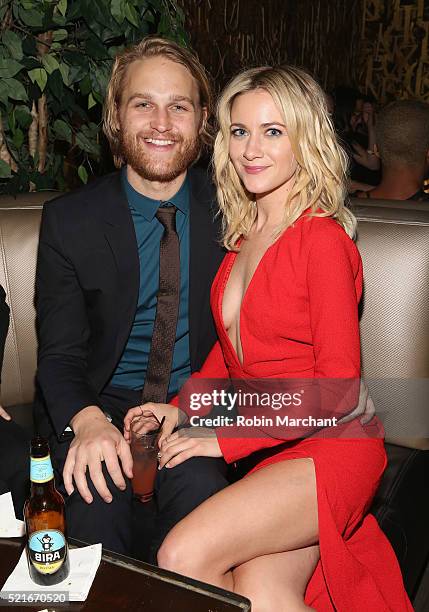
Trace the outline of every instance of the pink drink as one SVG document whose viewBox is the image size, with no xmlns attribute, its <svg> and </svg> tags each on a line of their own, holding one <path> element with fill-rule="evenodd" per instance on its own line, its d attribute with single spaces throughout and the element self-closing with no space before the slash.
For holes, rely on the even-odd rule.
<svg viewBox="0 0 429 612">
<path fill-rule="evenodd" d="M 156 443 L 157 435 L 151 434 L 141 436 L 133 435 L 131 442 L 131 451 L 133 459 L 133 471 L 132 486 L 134 494 L 142 502 L 147 502 L 153 497 L 154 484 L 156 476 L 158 464 L 157 454 L 158 448 Z"/>
</svg>

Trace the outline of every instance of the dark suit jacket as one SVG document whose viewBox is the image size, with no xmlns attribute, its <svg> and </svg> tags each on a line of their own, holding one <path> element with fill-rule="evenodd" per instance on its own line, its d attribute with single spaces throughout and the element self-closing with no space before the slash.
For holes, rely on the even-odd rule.
<svg viewBox="0 0 429 612">
<path fill-rule="evenodd" d="M 9 326 L 9 317 L 10 311 L 9 307 L 6 302 L 6 295 L 5 291 L 0 284 L 0 378 L 1 376 L 1 371 L 3 363 L 4 349 Z"/>
<path fill-rule="evenodd" d="M 79 190 L 49 202 L 44 207 L 41 228 L 36 279 L 36 299 L 39 337 L 38 382 L 56 434 L 60 436 L 72 417 L 86 405 L 99 405 L 98 395 L 111 378 L 128 339 L 136 311 L 139 287 L 139 261 L 134 226 L 126 198 L 121 187 L 120 173 L 115 173 L 97 180 Z M 216 211 L 214 190 L 205 172 L 199 169 L 190 169 L 190 286 L 189 301 L 191 370 L 198 370 L 216 339 L 209 301 L 211 283 L 224 254 L 218 243 L 220 228 L 214 217 Z"/>
</svg>

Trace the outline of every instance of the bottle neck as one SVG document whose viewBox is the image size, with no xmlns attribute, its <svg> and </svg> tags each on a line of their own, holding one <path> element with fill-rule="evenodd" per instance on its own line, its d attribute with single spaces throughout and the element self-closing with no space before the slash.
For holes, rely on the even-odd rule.
<svg viewBox="0 0 429 612">
<path fill-rule="evenodd" d="M 55 489 L 53 478 L 50 482 L 40 483 L 31 482 L 30 490 L 32 497 L 43 496 L 49 493 Z"/>
<path fill-rule="evenodd" d="M 30 461 L 30 472 L 31 494 L 32 496 L 45 494 L 55 489 L 53 469 L 50 457 L 48 453 L 47 455 L 39 457 L 32 455 Z"/>
</svg>

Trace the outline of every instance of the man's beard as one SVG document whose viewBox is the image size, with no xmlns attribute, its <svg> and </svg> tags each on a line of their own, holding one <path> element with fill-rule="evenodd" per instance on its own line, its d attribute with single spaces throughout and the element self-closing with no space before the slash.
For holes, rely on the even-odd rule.
<svg viewBox="0 0 429 612">
<path fill-rule="evenodd" d="M 157 138 L 152 134 L 143 135 L 141 134 L 137 135 L 131 134 L 122 128 L 121 133 L 120 153 L 127 163 L 144 179 L 149 181 L 166 182 L 170 182 L 179 176 L 198 158 L 201 148 L 201 142 L 198 135 L 192 138 L 185 139 L 180 135 L 173 136 L 169 135 L 169 139 L 173 140 L 180 145 L 172 158 L 167 161 L 154 160 L 148 152 L 144 151 L 139 141 L 144 138 Z"/>
</svg>

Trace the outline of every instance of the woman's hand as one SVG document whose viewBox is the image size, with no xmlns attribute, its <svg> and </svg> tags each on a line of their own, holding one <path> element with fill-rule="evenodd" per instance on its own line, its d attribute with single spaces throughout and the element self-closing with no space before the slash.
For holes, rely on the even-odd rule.
<svg viewBox="0 0 429 612">
<path fill-rule="evenodd" d="M 132 428 L 135 432 L 143 434 L 154 430 L 158 428 L 161 421 L 165 417 L 159 442 L 160 445 L 165 438 L 170 436 L 179 423 L 179 416 L 182 423 L 184 414 L 176 407 L 170 404 L 158 404 L 150 402 L 139 406 L 129 409 L 124 419 L 124 438 L 129 444 L 131 437 L 131 423 L 134 421 Z"/>
<path fill-rule="evenodd" d="M 181 430 L 164 439 L 160 445 L 159 464 L 160 469 L 164 467 L 171 468 L 176 466 L 190 458 L 198 456 L 215 457 L 223 457 L 214 429 L 198 427 L 189 427 Z"/>
<path fill-rule="evenodd" d="M 380 159 L 371 149 L 365 150 L 362 146 L 355 142 L 352 145 L 354 150 L 353 157 L 357 163 L 369 169 L 374 171 L 380 169 Z"/>
<path fill-rule="evenodd" d="M 0 417 L 1 417 L 7 421 L 10 421 L 11 419 L 11 417 L 4 408 L 0 405 Z"/>
</svg>

